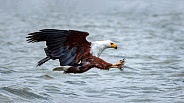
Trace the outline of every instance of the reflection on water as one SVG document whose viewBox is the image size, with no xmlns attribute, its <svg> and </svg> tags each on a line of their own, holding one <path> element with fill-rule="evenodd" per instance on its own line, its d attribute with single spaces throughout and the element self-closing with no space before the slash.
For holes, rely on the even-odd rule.
<svg viewBox="0 0 184 103">
<path fill-rule="evenodd" d="M 184 69 L 183 71 L 184 66 L 183 62 L 184 58 L 184 28 L 184 20 L 183 1 L 178 0 L 176 1 L 171 0 L 163 1 L 158 0 L 150 1 L 142 0 L 136 1 L 122 0 L 102 0 L 98 1 L 96 0 L 87 2 L 83 0 L 82 1 L 74 0 L 70 1 L 66 0 L 57 0 L 53 1 L 49 0 L 30 1 L 20 0 L 8 0 L 4 1 L 0 0 L 2 3 L 0 7 L 0 51 L 0 102 L 6 103 L 13 102 L 41 102 L 48 103 L 52 102 L 56 103 L 61 102 L 136 102 L 170 102 L 184 102 Z M 49 61 L 40 67 L 36 67 L 36 63 L 45 56 L 43 49 L 46 45 L 43 43 L 38 43 L 32 44 L 26 42 L 26 37 L 28 33 L 36 31 L 45 28 L 72 29 L 88 31 L 90 34 L 87 40 L 92 41 L 104 39 L 109 39 L 113 41 L 118 45 L 119 49 L 115 50 L 109 49 L 104 52 L 101 57 L 105 60 L 112 63 L 116 62 L 123 58 L 126 58 L 126 66 L 123 72 L 115 69 L 108 71 L 102 71 L 94 69 L 82 74 L 64 74 L 60 72 L 53 72 L 51 69 L 59 65 L 58 61 Z"/>
</svg>

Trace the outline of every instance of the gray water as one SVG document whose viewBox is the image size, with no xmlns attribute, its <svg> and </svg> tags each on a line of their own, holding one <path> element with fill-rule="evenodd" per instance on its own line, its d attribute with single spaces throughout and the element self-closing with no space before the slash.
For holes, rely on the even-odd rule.
<svg viewBox="0 0 184 103">
<path fill-rule="evenodd" d="M 138 103 L 184 103 L 184 17 L 184 0 L 79 0 L 34 0 L 30 1 L 24 0 L 0 0 L 0 85 L 0 103 L 74 103 Z M 71 29 L 86 31 L 90 33 L 87 39 L 90 41 L 103 40 L 109 39 L 115 42 L 118 46 L 118 50 L 111 49 L 105 50 L 101 57 L 105 60 L 111 63 L 115 63 L 121 59 L 126 58 L 126 62 L 124 71 L 120 71 L 117 69 L 112 69 L 108 71 L 104 71 L 94 68 L 82 74 L 64 74 L 61 72 L 52 71 L 53 68 L 59 66 L 59 61 L 50 61 L 39 67 L 36 67 L 37 62 L 45 56 L 43 49 L 45 46 L 45 42 L 37 43 L 27 43 L 25 38 L 28 33 L 37 31 L 44 28 Z"/>
</svg>

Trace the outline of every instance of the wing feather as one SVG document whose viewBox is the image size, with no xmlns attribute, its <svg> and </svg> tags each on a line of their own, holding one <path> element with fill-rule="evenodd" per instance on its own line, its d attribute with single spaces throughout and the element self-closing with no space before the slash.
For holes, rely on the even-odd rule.
<svg viewBox="0 0 184 103">
<path fill-rule="evenodd" d="M 89 33 L 81 31 L 71 30 L 67 30 L 49 29 L 43 29 L 38 32 L 35 32 L 28 34 L 30 36 L 26 37 L 29 39 L 27 41 L 32 43 L 37 42 L 46 41 L 46 45 L 47 47 L 45 50 L 45 52 L 49 58 L 54 59 L 59 59 L 60 63 L 60 65 L 73 65 L 82 59 L 86 54 L 90 53 L 89 50 L 91 43 L 86 40 L 86 38 L 89 34 Z"/>
</svg>

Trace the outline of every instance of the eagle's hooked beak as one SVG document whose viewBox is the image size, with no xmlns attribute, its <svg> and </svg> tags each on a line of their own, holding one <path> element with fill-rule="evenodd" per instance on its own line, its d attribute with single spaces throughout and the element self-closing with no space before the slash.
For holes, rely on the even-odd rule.
<svg viewBox="0 0 184 103">
<path fill-rule="evenodd" d="M 117 49 L 117 45 L 116 44 L 111 42 L 110 45 L 111 48 Z"/>
</svg>

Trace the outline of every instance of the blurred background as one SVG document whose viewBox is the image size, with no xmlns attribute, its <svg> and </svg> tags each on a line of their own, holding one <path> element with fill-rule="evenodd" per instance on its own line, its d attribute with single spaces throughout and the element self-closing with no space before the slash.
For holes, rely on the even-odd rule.
<svg viewBox="0 0 184 103">
<path fill-rule="evenodd" d="M 184 0 L 79 0 L 14 0 L 0 0 L 0 85 L 0 103 L 29 103 L 33 102 L 46 103 L 66 103 L 77 102 L 82 103 L 86 102 L 97 103 L 95 102 L 102 103 L 106 102 L 109 103 L 115 102 L 120 103 L 124 102 L 129 103 L 135 102 L 180 103 L 184 102 L 184 16 Z M 62 29 L 71 29 L 85 31 L 89 32 L 88 41 L 105 40 L 113 40 L 118 46 L 118 50 L 108 49 L 100 57 L 111 63 L 115 63 L 121 59 L 126 58 L 126 62 L 124 71 L 121 71 L 114 69 L 107 71 L 102 71 L 95 68 L 88 71 L 82 74 L 64 74 L 61 72 L 53 72 L 52 68 L 59 66 L 58 60 L 50 61 L 39 67 L 36 67 L 37 62 L 45 56 L 43 49 L 45 46 L 45 42 L 37 43 L 27 43 L 26 38 L 28 33 L 47 28 Z"/>
</svg>

